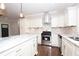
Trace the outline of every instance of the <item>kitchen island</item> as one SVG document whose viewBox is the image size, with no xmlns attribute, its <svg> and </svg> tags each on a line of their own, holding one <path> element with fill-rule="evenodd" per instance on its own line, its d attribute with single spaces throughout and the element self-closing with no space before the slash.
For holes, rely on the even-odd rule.
<svg viewBox="0 0 79 59">
<path fill-rule="evenodd" d="M 79 56 L 79 41 L 77 41 L 71 38 L 72 37 L 79 37 L 79 35 L 71 35 L 67 34 L 69 35 L 64 34 L 60 34 L 62 37 L 62 44 L 61 51 L 63 56 Z"/>
<path fill-rule="evenodd" d="M 37 54 L 37 35 L 28 34 L 24 34 L 22 35 L 18 35 L 9 37 L 1 38 L 0 39 L 0 56 L 33 56 Z"/>
</svg>

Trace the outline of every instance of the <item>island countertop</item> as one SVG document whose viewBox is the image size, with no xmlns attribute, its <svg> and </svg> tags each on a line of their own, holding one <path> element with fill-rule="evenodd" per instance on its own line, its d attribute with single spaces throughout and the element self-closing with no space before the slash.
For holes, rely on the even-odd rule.
<svg viewBox="0 0 79 59">
<path fill-rule="evenodd" d="M 36 35 L 29 34 L 25 34 L 23 35 L 18 35 L 9 37 L 1 38 L 0 39 L 0 53 L 1 53 L 6 50 L 11 48 L 22 43 L 22 42 L 31 40 L 32 38 L 36 38 L 38 36 Z"/>
<path fill-rule="evenodd" d="M 79 47 L 79 41 L 74 40 L 69 37 L 71 37 L 78 36 L 79 38 L 79 35 L 77 34 L 57 34 L 60 35 L 64 38 L 69 41 L 75 45 Z"/>
</svg>

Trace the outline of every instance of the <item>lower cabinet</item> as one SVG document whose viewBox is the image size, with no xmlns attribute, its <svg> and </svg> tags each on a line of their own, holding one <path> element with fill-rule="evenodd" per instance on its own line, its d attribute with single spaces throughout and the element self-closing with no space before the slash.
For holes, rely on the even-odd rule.
<svg viewBox="0 0 79 59">
<path fill-rule="evenodd" d="M 62 38 L 62 55 L 65 56 L 74 56 L 75 54 L 75 45 L 71 43 L 71 42 L 64 38 Z"/>
<path fill-rule="evenodd" d="M 59 47 L 59 39 L 57 34 L 52 34 L 51 41 L 52 46 L 55 46 Z"/>
<path fill-rule="evenodd" d="M 79 46 L 75 46 L 75 56 L 79 56 Z"/>
<path fill-rule="evenodd" d="M 10 49 L 6 51 L 1 53 L 0 56 L 12 56 L 16 55 L 16 48 L 11 48 L 13 49 Z"/>
<path fill-rule="evenodd" d="M 16 46 L 5 51 L 0 54 L 0 56 L 34 56 L 36 54 L 37 50 L 37 41 L 32 39 L 28 41 L 26 41 Z"/>
</svg>

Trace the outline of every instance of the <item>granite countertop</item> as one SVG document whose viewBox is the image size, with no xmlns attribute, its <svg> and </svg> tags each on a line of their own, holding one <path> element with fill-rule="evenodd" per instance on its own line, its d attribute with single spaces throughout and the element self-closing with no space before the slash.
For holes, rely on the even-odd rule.
<svg viewBox="0 0 79 59">
<path fill-rule="evenodd" d="M 0 54 L 3 50 L 4 51 L 8 49 L 12 48 L 12 47 L 22 43 L 22 42 L 27 41 L 28 41 L 33 38 L 37 36 L 36 35 L 32 35 L 30 34 L 28 35 L 18 35 L 9 37 L 1 38 L 0 39 Z"/>
</svg>

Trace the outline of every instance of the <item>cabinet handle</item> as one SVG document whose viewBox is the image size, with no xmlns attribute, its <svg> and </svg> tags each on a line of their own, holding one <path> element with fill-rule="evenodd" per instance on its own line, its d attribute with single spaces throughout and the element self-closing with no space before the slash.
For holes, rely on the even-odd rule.
<svg viewBox="0 0 79 59">
<path fill-rule="evenodd" d="M 18 52 L 22 49 L 19 49 L 15 52 Z"/>
</svg>

